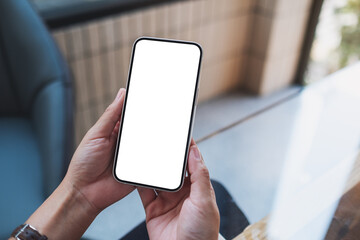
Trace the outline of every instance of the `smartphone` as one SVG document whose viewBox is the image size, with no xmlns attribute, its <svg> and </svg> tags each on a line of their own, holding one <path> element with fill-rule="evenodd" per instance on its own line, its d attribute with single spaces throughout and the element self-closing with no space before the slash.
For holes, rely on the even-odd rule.
<svg viewBox="0 0 360 240">
<path fill-rule="evenodd" d="M 189 147 L 191 140 L 193 121 L 195 113 L 199 80 L 199 74 L 202 56 L 202 50 L 199 44 L 193 42 L 145 37 L 141 37 L 135 41 L 133 46 L 123 110 L 121 118 L 114 162 L 114 177 L 122 183 L 168 191 L 178 191 L 182 186 L 186 168 Z"/>
</svg>

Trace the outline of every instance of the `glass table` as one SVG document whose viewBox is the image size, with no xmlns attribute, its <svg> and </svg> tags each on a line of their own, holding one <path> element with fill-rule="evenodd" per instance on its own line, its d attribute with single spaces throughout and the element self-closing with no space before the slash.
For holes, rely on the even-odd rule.
<svg viewBox="0 0 360 240">
<path fill-rule="evenodd" d="M 268 216 L 249 226 L 240 234 L 233 239 L 237 240 L 274 239 L 278 240 L 287 239 L 305 239 L 309 240 L 326 239 L 332 240 L 339 239 L 360 239 L 360 76 L 360 63 L 356 63 L 331 75 L 325 79 L 306 88 L 296 99 L 299 107 L 295 117 L 292 134 L 284 150 L 286 156 L 273 207 Z"/>
</svg>

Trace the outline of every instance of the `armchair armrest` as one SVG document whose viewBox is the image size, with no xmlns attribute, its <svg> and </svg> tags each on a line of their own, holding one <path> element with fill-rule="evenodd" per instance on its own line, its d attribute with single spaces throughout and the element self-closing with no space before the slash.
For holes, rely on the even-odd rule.
<svg viewBox="0 0 360 240">
<path fill-rule="evenodd" d="M 60 81 L 60 79 L 55 79 L 52 81 L 39 91 L 32 106 L 31 115 L 32 125 L 35 131 L 37 137 L 40 153 L 42 157 L 44 192 L 47 197 L 58 185 L 64 176 L 69 162 L 73 153 L 73 122 L 72 99 L 72 90 L 70 85 L 64 81 Z"/>
</svg>

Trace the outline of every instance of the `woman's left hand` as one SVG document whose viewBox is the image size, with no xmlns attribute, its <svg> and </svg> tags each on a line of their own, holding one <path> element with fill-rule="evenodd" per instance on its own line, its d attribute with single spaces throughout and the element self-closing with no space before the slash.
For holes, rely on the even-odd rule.
<svg viewBox="0 0 360 240">
<path fill-rule="evenodd" d="M 84 196 L 95 209 L 96 211 L 100 211 L 117 201 L 121 199 L 134 190 L 134 187 L 117 182 L 113 176 L 113 161 L 119 127 L 119 122 L 123 106 L 124 98 L 126 91 L 125 89 L 120 89 L 115 99 L 92 128 L 87 133 L 78 147 L 73 157 L 66 175 L 65 180 L 70 182 L 70 184 Z"/>
<path fill-rule="evenodd" d="M 44 234 L 50 239 L 79 239 L 83 234 L 94 219 L 104 208 L 121 199 L 135 189 L 132 186 L 119 183 L 115 180 L 112 173 L 113 167 L 113 160 L 116 144 L 120 117 L 123 105 L 125 93 L 125 89 L 121 89 L 114 100 L 97 122 L 87 133 L 81 142 L 72 159 L 66 175 L 62 182 L 43 204 L 38 208 L 26 222 L 39 230 L 40 233 Z"/>
</svg>

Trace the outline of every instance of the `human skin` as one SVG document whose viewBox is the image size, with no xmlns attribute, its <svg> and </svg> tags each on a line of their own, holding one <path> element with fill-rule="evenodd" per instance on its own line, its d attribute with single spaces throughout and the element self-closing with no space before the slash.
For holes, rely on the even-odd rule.
<svg viewBox="0 0 360 240">
<path fill-rule="evenodd" d="M 115 99 L 96 123 L 86 134 L 74 154 L 65 177 L 58 187 L 49 197 L 30 217 L 26 222 L 34 227 L 42 234 L 46 235 L 50 239 L 79 239 L 99 213 L 104 209 L 129 194 L 136 187 L 117 182 L 112 175 L 114 155 L 125 93 L 125 89 L 120 89 Z M 160 192 L 156 195 L 154 190 L 141 188 L 138 190 L 145 208 L 148 231 L 151 239 L 217 239 L 219 227 L 219 215 L 213 190 L 210 182 L 209 175 L 200 153 L 194 141 L 192 140 L 188 162 L 188 170 L 189 176 L 185 178 L 184 187 L 176 193 Z M 158 147 L 161 148 L 161 142 Z"/>
<path fill-rule="evenodd" d="M 152 189 L 137 188 L 146 212 L 146 223 L 148 232 L 150 239 L 195 239 L 203 239 L 214 240 L 218 238 L 220 220 L 219 213 L 215 198 L 215 194 L 210 181 L 209 174 L 199 150 L 194 141 L 192 139 L 188 162 L 188 175 L 185 179 L 183 187 L 177 193 L 165 192 L 157 192 L 157 195 Z"/>
</svg>

